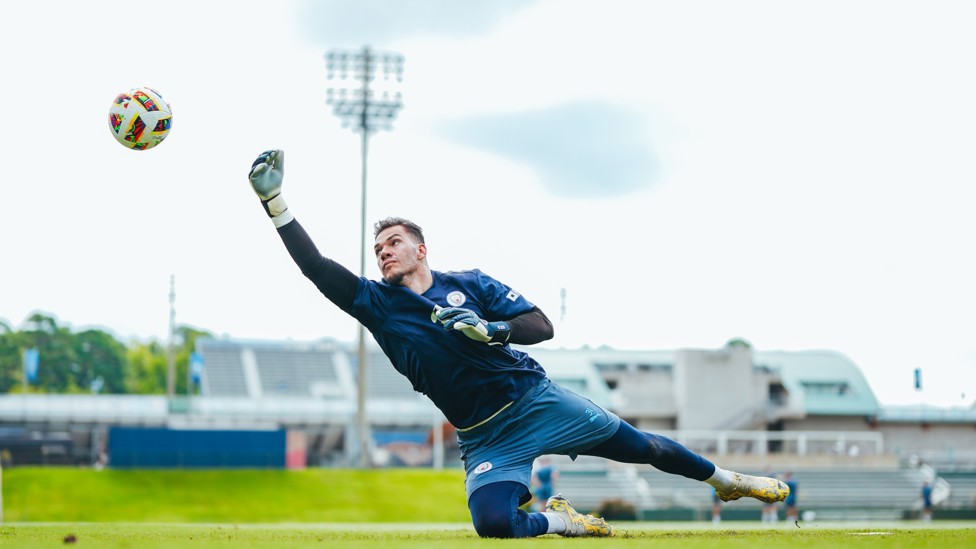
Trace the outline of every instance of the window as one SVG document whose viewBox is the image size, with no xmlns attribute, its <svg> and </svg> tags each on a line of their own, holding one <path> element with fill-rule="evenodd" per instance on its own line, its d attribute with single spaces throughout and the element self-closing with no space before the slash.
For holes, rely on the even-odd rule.
<svg viewBox="0 0 976 549">
<path fill-rule="evenodd" d="M 670 364 L 658 363 L 640 363 L 636 365 L 638 371 L 669 371 L 672 369 Z"/>
<path fill-rule="evenodd" d="M 847 382 L 840 381 L 836 382 L 826 381 L 811 382 L 801 382 L 804 389 L 808 394 L 825 395 L 834 395 L 843 396 L 851 393 L 851 388 Z"/>
</svg>

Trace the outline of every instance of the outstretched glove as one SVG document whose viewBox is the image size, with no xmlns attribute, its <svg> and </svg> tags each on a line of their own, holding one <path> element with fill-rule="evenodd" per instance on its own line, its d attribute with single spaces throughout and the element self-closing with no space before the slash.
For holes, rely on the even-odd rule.
<svg viewBox="0 0 976 549">
<path fill-rule="evenodd" d="M 471 339 L 491 345 L 502 345 L 508 342 L 510 334 L 510 325 L 506 322 L 489 322 L 477 316 L 473 311 L 463 308 L 443 308 L 436 305 L 431 315 L 432 322 L 440 322 L 446 330 L 458 330 Z"/>
<path fill-rule="evenodd" d="M 281 227 L 293 220 L 294 216 L 288 211 L 288 207 L 281 195 L 284 167 L 284 150 L 268 150 L 260 154 L 252 165 L 248 176 L 251 186 L 259 197 L 265 210 L 272 219 L 275 227 Z"/>
</svg>

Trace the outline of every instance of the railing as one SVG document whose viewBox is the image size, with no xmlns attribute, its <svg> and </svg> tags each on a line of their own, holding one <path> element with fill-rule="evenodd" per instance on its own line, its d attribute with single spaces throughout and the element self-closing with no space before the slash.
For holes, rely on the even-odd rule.
<svg viewBox="0 0 976 549">
<path fill-rule="evenodd" d="M 976 471 L 976 450 L 961 450 L 949 448 L 937 450 L 921 450 L 908 452 L 901 457 L 902 464 L 908 467 L 915 467 L 921 464 L 928 464 L 938 471 L 942 472 L 949 471 Z"/>
<path fill-rule="evenodd" d="M 355 411 L 355 403 L 351 399 L 275 397 L 269 398 L 180 396 L 170 398 L 160 395 L 81 395 L 15 394 L 0 396 L 0 422 L 13 423 L 86 423 L 124 425 L 156 425 L 218 422 L 275 424 L 299 421 L 309 425 L 326 425 L 350 421 Z M 428 422 L 434 409 L 432 403 L 419 397 L 412 399 L 370 399 L 367 404 L 370 415 L 376 422 Z"/>
</svg>

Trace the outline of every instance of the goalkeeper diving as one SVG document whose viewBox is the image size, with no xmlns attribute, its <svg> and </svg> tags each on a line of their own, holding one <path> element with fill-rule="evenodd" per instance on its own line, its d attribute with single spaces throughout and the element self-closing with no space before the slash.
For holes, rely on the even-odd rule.
<svg viewBox="0 0 976 549">
<path fill-rule="evenodd" d="M 553 326 L 545 314 L 516 290 L 479 270 L 441 271 L 430 269 L 423 230 L 413 222 L 396 216 L 375 222 L 373 251 L 381 279 L 360 277 L 321 254 L 282 196 L 285 152 L 271 149 L 259 155 L 250 168 L 249 181 L 289 253 L 302 272 L 329 301 L 364 325 L 400 375 L 407 377 L 415 390 L 429 397 L 456 429 L 465 469 L 467 502 L 475 529 L 481 537 L 514 538 L 556 534 L 564 536 L 614 536 L 615 529 L 603 519 L 577 512 L 560 493 L 549 498 L 543 512 L 524 512 L 518 507 L 529 501 L 533 460 L 547 454 L 596 456 L 620 462 L 651 465 L 662 471 L 706 482 L 724 502 L 747 497 L 770 503 L 785 500 L 790 489 L 778 479 L 752 476 L 723 469 L 670 438 L 638 430 L 609 411 L 551 381 L 540 363 L 510 344 L 531 345 L 553 338 Z"/>
</svg>

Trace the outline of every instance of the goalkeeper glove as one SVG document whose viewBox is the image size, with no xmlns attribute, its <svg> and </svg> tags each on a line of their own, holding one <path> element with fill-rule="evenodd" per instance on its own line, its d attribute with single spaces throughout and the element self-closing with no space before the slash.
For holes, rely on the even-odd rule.
<svg viewBox="0 0 976 549">
<path fill-rule="evenodd" d="M 288 211 L 288 207 L 281 195 L 281 188 L 283 179 L 284 163 L 284 150 L 268 150 L 259 155 L 252 165 L 248 178 L 253 189 L 260 199 L 265 210 L 272 219 L 275 227 L 281 227 L 293 220 L 294 216 Z"/>
<path fill-rule="evenodd" d="M 430 317 L 433 322 L 440 322 L 446 330 L 459 330 L 470 339 L 492 345 L 504 345 L 510 337 L 510 325 L 506 322 L 489 322 L 479 317 L 471 310 L 462 308 L 443 308 L 436 306 Z"/>
</svg>

